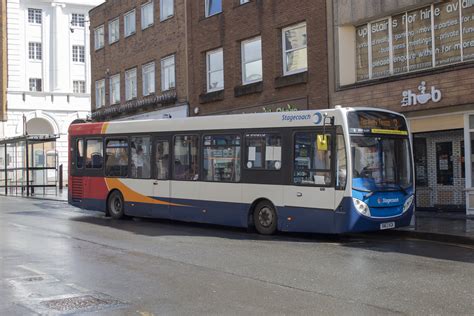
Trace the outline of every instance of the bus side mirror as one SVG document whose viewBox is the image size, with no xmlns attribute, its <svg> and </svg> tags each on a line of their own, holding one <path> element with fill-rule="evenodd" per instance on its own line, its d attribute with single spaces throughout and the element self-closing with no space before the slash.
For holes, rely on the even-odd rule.
<svg viewBox="0 0 474 316">
<path fill-rule="evenodd" d="M 327 151 L 328 149 L 328 139 L 327 135 L 317 135 L 317 147 L 318 151 Z"/>
</svg>

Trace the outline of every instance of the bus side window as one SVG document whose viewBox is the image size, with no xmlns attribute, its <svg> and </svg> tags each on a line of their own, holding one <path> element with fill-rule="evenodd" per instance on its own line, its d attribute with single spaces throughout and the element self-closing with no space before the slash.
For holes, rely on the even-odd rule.
<svg viewBox="0 0 474 316">
<path fill-rule="evenodd" d="M 111 139 L 106 142 L 105 174 L 106 176 L 115 177 L 127 177 L 128 173 L 128 143 L 127 139 Z"/>
<path fill-rule="evenodd" d="M 195 181 L 199 179 L 198 146 L 199 140 L 198 136 L 192 135 L 181 135 L 179 136 L 175 136 L 174 143 L 174 152 L 173 175 L 173 179 L 180 180 Z"/>
<path fill-rule="evenodd" d="M 301 132 L 295 134 L 294 157 L 294 171 L 293 180 L 295 184 L 308 184 L 322 186 L 327 186 L 331 184 L 331 135 L 319 135 L 313 132 Z"/>
<path fill-rule="evenodd" d="M 281 136 L 276 134 L 246 134 L 246 151 L 247 153 L 245 165 L 247 169 L 260 170 L 281 170 L 282 150 L 282 143 Z"/>
<path fill-rule="evenodd" d="M 345 144 L 344 136 L 342 135 L 337 135 L 337 141 L 336 145 L 337 153 L 336 178 L 336 188 L 341 189 L 341 190 L 345 189 L 347 180 L 347 160 Z"/>
<path fill-rule="evenodd" d="M 145 137 L 135 137 L 131 138 L 131 174 L 132 178 L 145 179 L 149 179 L 151 176 L 151 138 L 147 136 Z"/>
<path fill-rule="evenodd" d="M 84 143 L 83 139 L 78 139 L 76 142 L 76 168 L 78 169 L 82 169 L 84 165 Z"/>
<path fill-rule="evenodd" d="M 86 163 L 85 165 L 87 169 L 101 169 L 103 164 L 103 145 L 102 140 L 94 139 L 90 139 L 86 140 Z"/>
<path fill-rule="evenodd" d="M 156 174 L 155 178 L 158 180 L 168 180 L 169 178 L 169 153 L 170 155 L 169 146 L 169 142 L 165 140 L 159 140 L 155 142 L 156 150 L 156 157 L 155 161 L 156 165 Z"/>
</svg>

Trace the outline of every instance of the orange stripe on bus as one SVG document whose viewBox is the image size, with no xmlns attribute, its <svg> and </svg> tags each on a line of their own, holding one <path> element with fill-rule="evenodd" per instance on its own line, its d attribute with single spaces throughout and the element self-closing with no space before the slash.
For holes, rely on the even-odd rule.
<svg viewBox="0 0 474 316">
<path fill-rule="evenodd" d="M 141 194 L 131 189 L 119 180 L 120 179 L 113 178 L 107 178 L 105 179 L 109 192 L 114 189 L 118 189 L 123 195 L 126 202 L 137 202 L 142 203 L 162 205 L 177 206 L 182 206 L 186 207 L 190 205 L 177 204 L 164 201 L 155 199 Z"/>
<path fill-rule="evenodd" d="M 101 134 L 105 134 L 109 125 L 109 122 L 104 122 L 102 126 L 101 133 Z"/>
</svg>

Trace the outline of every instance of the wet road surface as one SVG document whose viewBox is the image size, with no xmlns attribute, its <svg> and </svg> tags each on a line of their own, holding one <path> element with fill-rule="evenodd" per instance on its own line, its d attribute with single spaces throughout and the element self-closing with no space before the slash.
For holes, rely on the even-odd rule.
<svg viewBox="0 0 474 316">
<path fill-rule="evenodd" d="M 137 315 L 204 314 L 208 315 L 247 314 L 362 314 L 369 315 L 392 314 L 472 314 L 474 310 L 474 246 L 450 244 L 416 240 L 403 240 L 381 234 L 366 236 L 337 237 L 302 234 L 284 234 L 266 237 L 238 229 L 154 220 L 133 220 L 115 221 L 93 212 L 83 211 L 60 202 L 0 197 L 0 315 L 63 314 Z"/>
</svg>

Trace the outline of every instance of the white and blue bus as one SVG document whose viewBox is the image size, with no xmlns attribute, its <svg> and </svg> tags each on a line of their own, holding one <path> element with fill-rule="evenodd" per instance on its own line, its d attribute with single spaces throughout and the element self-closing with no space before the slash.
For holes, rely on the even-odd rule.
<svg viewBox="0 0 474 316">
<path fill-rule="evenodd" d="M 277 231 L 331 233 L 342 233 L 381 230 L 409 225 L 414 212 L 414 184 L 412 151 L 406 119 L 398 113 L 372 108 L 338 108 L 334 109 L 234 115 L 155 120 L 73 124 L 70 128 L 69 202 L 75 206 L 104 212 L 114 218 L 126 216 L 158 218 L 241 227 L 255 227 L 260 234 L 272 234 Z"/>
</svg>

